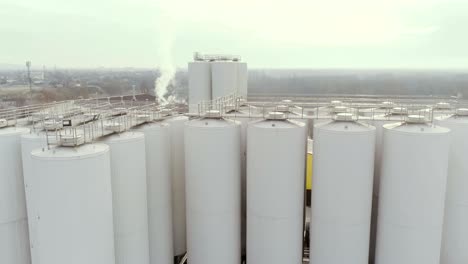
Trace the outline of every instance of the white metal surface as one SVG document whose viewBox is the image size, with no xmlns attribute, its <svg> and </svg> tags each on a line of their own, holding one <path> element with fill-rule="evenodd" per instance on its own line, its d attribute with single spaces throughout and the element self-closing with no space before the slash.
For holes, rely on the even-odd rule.
<svg viewBox="0 0 468 264">
<path fill-rule="evenodd" d="M 214 99 L 222 97 L 238 92 L 238 62 L 226 61 L 217 61 L 211 63 L 212 75 L 212 98 Z"/>
<path fill-rule="evenodd" d="M 185 162 L 184 139 L 184 126 L 188 119 L 187 117 L 181 116 L 168 119 L 167 121 L 170 125 L 171 151 L 171 161 L 172 195 L 173 226 L 174 252 L 175 256 L 178 256 L 186 252 L 186 212 L 185 189 Z"/>
<path fill-rule="evenodd" d="M 383 149 L 380 186 L 376 252 L 375 264 L 412 264 L 416 263 L 433 264 L 439 264 L 447 173 L 449 145 L 449 129 L 438 127 L 427 124 L 413 124 L 397 123 L 385 125 L 384 130 Z"/>
<path fill-rule="evenodd" d="M 207 101 L 211 100 L 211 63 L 204 61 L 197 61 L 195 62 L 191 62 L 188 64 L 189 86 L 189 101 L 188 99 L 190 113 L 199 113 L 198 104 L 202 101 Z"/>
<path fill-rule="evenodd" d="M 35 246 L 38 260 L 34 264 L 61 264 L 65 263 L 72 264 L 115 264 L 114 249 L 111 178 L 109 147 L 102 144 L 90 144 L 75 148 L 58 148 L 44 151 L 36 150 L 32 152 L 31 161 L 34 174 L 31 176 L 41 178 L 34 187 L 34 198 L 36 202 L 37 214 L 36 218 L 31 220 L 37 221 L 37 233 Z"/>
<path fill-rule="evenodd" d="M 170 129 L 168 123 L 157 122 L 138 127 L 137 130 L 145 134 L 146 148 L 147 191 L 148 201 L 149 229 L 149 237 L 150 259 L 151 264 L 173 264 L 173 258 L 174 254 L 173 245 L 172 203 L 171 159 Z"/>
<path fill-rule="evenodd" d="M 241 180 L 240 127 L 239 123 L 222 119 L 213 119 L 205 118 L 190 121 L 186 124 L 185 131 L 186 192 L 187 210 L 187 247 L 189 263 L 198 264 L 239 264 L 241 260 Z"/>
<path fill-rule="evenodd" d="M 110 147 L 112 188 L 113 202 L 114 235 L 116 258 L 116 264 L 127 264 L 134 263 L 149 264 L 148 212 L 147 201 L 146 166 L 145 141 L 144 134 L 139 132 L 125 132 L 120 134 L 116 134 L 106 137 L 101 141 Z"/>
<path fill-rule="evenodd" d="M 29 132 L 30 129 L 10 127 L 0 129 L 0 263 L 17 264 L 30 264 L 30 252 L 26 205 L 21 153 L 21 149 L 20 136 Z"/>
<path fill-rule="evenodd" d="M 443 242 L 442 244 L 441 261 L 442 264 L 461 264 L 468 263 L 468 252 L 467 248 L 468 242 L 468 116 L 451 116 L 453 117 L 435 121 L 438 125 L 451 129 L 450 144 L 449 165 L 447 187 Z"/>
<path fill-rule="evenodd" d="M 304 124 L 286 120 L 264 120 L 248 124 L 247 143 L 247 258 L 249 263 L 262 264 L 283 264 L 287 263 L 296 264 L 302 263 L 303 212 L 305 181 L 306 137 L 306 128 Z"/>
<path fill-rule="evenodd" d="M 248 68 L 247 63 L 243 62 L 238 62 L 238 75 L 237 79 L 238 83 L 238 95 L 244 97 L 242 98 L 247 98 L 248 92 Z"/>
<path fill-rule="evenodd" d="M 314 188 L 312 193 L 310 238 L 310 264 L 362 264 L 368 262 L 370 225 L 371 219 L 375 138 L 375 127 L 351 121 L 332 121 L 315 126 L 314 137 L 314 164 L 313 168 Z"/>
<path fill-rule="evenodd" d="M 27 214 L 29 218 L 34 219 L 37 215 L 37 208 L 35 207 L 34 190 L 35 181 L 41 180 L 34 176 L 33 178 L 34 172 L 31 168 L 31 152 L 34 150 L 43 148 L 47 146 L 46 138 L 45 134 L 39 133 L 29 133 L 21 136 L 21 148 L 23 167 L 24 182 L 26 202 L 27 210 Z M 34 246 L 36 239 L 37 229 L 36 225 L 37 221 L 28 221 L 29 237 L 30 241 L 31 259 L 34 264 L 37 260 L 37 256 L 36 251 Z"/>
</svg>

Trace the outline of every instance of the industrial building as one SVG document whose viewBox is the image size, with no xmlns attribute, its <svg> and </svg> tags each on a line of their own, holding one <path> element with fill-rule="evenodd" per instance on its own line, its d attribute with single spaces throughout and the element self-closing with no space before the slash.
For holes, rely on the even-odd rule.
<svg viewBox="0 0 468 264">
<path fill-rule="evenodd" d="M 355 98 L 337 97 L 305 98 L 249 97 L 247 64 L 238 56 L 196 54 L 188 65 L 189 79 L 188 113 L 175 104 L 160 105 L 148 100 L 82 99 L 8 109 L 0 111 L 0 263 L 11 264 L 183 264 L 303 264 L 464 264 L 468 263 L 468 102 L 450 98 L 443 100 L 431 98 Z"/>
</svg>

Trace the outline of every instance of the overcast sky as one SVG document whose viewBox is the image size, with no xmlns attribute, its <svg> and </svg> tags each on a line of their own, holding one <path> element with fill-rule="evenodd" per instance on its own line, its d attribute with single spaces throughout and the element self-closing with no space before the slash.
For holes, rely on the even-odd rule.
<svg viewBox="0 0 468 264">
<path fill-rule="evenodd" d="M 1 0 L 0 7 L 0 63 L 23 64 L 25 60 L 32 60 L 32 64 L 63 67 L 153 67 L 171 64 L 184 68 L 194 52 L 240 54 L 250 67 L 275 68 L 468 68 L 468 0 L 251 0 Z"/>
</svg>

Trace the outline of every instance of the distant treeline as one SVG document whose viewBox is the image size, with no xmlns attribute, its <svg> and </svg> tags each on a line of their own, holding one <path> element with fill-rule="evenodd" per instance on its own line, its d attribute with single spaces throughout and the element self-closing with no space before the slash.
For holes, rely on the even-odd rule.
<svg viewBox="0 0 468 264">
<path fill-rule="evenodd" d="M 260 95 L 309 95 L 332 94 L 377 95 L 439 96 L 462 96 L 468 99 L 468 72 L 449 72 L 435 71 L 431 72 L 415 71 L 351 71 L 313 70 L 249 70 L 249 94 Z"/>
</svg>

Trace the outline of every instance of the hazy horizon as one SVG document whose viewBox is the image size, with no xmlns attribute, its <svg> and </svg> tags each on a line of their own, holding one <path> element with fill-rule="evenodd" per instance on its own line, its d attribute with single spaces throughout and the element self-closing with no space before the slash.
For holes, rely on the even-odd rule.
<svg viewBox="0 0 468 264">
<path fill-rule="evenodd" d="M 354 71 L 361 72 L 367 71 L 372 72 L 468 72 L 468 66 L 464 67 L 457 67 L 449 68 L 451 67 L 441 68 L 413 68 L 379 67 L 347 67 L 349 68 L 341 67 L 330 67 L 328 68 L 312 67 L 253 67 L 249 66 L 249 70 L 256 71 L 315 71 L 333 71 L 340 72 L 338 71 L 350 72 Z M 125 66 L 106 67 L 106 66 L 92 66 L 63 67 L 59 65 L 34 65 L 34 61 L 30 69 L 33 71 L 42 71 L 44 66 L 45 66 L 46 71 L 61 70 L 75 70 L 79 71 L 94 70 L 144 70 L 153 71 L 159 69 L 158 65 L 151 67 Z M 26 71 L 27 69 L 24 64 L 17 64 L 1 63 L 0 61 L 0 71 Z M 187 71 L 187 65 L 175 67 L 177 71 Z"/>
<path fill-rule="evenodd" d="M 187 1 L 181 0 L 96 0 L 45 0 L 37 2 L 26 0 L 3 0 L 0 9 L 0 32 L 4 38 L 0 45 L 0 63 L 19 65 L 30 59 L 36 67 L 85 68 L 168 68 L 173 67 L 185 68 L 187 62 L 191 60 L 193 52 L 239 54 L 251 69 L 419 69 L 423 70 L 468 69 L 468 37 L 464 33 L 468 25 L 468 2 L 460 0 L 403 0 L 381 1 L 364 0 L 348 1 L 332 0 L 328 1 L 308 0 L 271 1 L 261 0 L 216 1 L 212 0 Z"/>
</svg>

